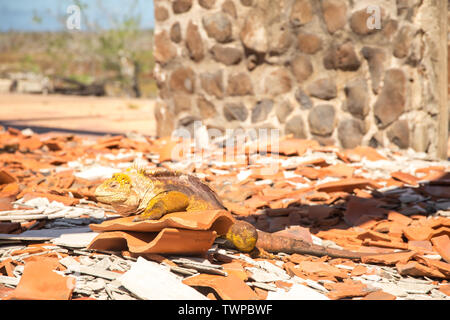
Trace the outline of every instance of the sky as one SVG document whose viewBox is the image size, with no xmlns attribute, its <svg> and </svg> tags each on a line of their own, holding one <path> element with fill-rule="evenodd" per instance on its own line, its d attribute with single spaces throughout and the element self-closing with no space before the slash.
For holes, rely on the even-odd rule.
<svg viewBox="0 0 450 320">
<path fill-rule="evenodd" d="M 13 31 L 60 31 L 66 29 L 65 18 L 69 19 L 71 14 L 67 12 L 68 7 L 74 4 L 74 0 L 0 0 L 0 32 Z M 109 16 L 121 17 L 125 14 L 129 14 L 131 5 L 136 2 L 136 8 L 133 12 L 141 16 L 141 28 L 154 28 L 153 0 L 81 0 L 81 2 L 87 4 L 86 14 L 89 20 L 98 24 L 103 28 L 107 28 L 111 25 Z M 87 25 L 82 17 L 80 21 L 81 30 L 88 30 Z M 39 17 L 40 23 L 33 21 L 35 16 Z"/>
</svg>

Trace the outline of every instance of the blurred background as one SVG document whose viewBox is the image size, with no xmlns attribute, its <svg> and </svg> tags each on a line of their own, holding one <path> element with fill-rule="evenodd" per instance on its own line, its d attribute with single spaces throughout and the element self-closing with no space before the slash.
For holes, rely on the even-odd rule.
<svg viewBox="0 0 450 320">
<path fill-rule="evenodd" d="M 38 1 L 28 0 L 0 0 L 0 124 L 4 126 L 33 127 L 38 131 L 44 131 L 50 128 L 110 133 L 134 130 L 152 135 L 152 100 L 157 94 L 157 88 L 152 73 L 154 62 L 152 49 L 154 20 L 153 0 L 42 0 Z M 107 117 L 110 122 L 106 124 L 98 119 Z"/>
</svg>

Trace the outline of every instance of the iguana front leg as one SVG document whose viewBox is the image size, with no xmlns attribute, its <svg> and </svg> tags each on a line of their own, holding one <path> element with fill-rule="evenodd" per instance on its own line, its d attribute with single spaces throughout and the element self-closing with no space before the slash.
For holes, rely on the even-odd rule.
<svg viewBox="0 0 450 320">
<path fill-rule="evenodd" d="M 189 204 L 189 197 L 183 193 L 176 191 L 168 191 L 159 194 L 150 200 L 144 212 L 138 216 L 133 220 L 134 222 L 146 220 L 156 220 L 160 218 L 166 214 L 173 212 L 185 211 Z"/>
</svg>

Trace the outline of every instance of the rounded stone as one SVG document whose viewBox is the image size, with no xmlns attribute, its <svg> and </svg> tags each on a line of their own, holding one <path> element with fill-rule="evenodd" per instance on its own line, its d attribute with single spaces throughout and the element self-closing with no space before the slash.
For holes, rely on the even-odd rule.
<svg viewBox="0 0 450 320">
<path fill-rule="evenodd" d="M 271 25 L 268 29 L 269 45 L 268 52 L 272 55 L 281 55 L 285 53 L 289 49 L 293 42 L 293 35 L 289 26 L 285 23 L 279 23 Z"/>
<path fill-rule="evenodd" d="M 331 105 L 326 104 L 322 105 L 319 105 L 313 108 L 309 114 L 308 121 L 311 133 L 320 136 L 327 136 L 331 135 L 334 130 L 336 121 L 336 115 L 335 108 Z"/>
<path fill-rule="evenodd" d="M 308 110 L 306 109 L 310 109 L 313 107 L 313 103 L 311 99 L 309 97 L 302 89 L 303 88 L 298 88 L 296 91 L 295 96 L 296 100 L 297 100 L 301 107 L 301 109 Z"/>
<path fill-rule="evenodd" d="M 154 11 L 155 19 L 156 21 L 161 22 L 167 20 L 169 17 L 169 11 L 164 7 L 160 6 L 156 6 Z"/>
<path fill-rule="evenodd" d="M 331 45 L 327 51 L 323 59 L 325 68 L 328 69 L 339 69 L 345 71 L 354 71 L 358 70 L 361 64 L 355 51 L 353 45 L 350 41 L 340 45 Z"/>
<path fill-rule="evenodd" d="M 245 19 L 243 26 L 240 33 L 240 38 L 244 46 L 249 49 L 257 52 L 264 53 L 268 50 L 269 45 L 268 41 L 268 34 L 266 28 L 266 21 L 264 11 L 259 9 L 255 9 L 250 11 Z"/>
<path fill-rule="evenodd" d="M 403 26 L 398 32 L 394 40 L 393 55 L 398 58 L 401 59 L 407 57 L 408 54 L 410 49 L 412 40 L 412 36 L 411 31 L 409 26 Z"/>
<path fill-rule="evenodd" d="M 244 6 L 252 6 L 253 2 L 253 0 L 240 0 L 241 4 Z"/>
<path fill-rule="evenodd" d="M 302 139 L 306 139 L 307 137 L 305 126 L 305 123 L 302 116 L 300 115 L 295 115 L 286 122 L 285 129 L 285 133 L 286 135 L 291 134 L 296 138 Z"/>
<path fill-rule="evenodd" d="M 313 9 L 310 0 L 295 0 L 294 4 L 292 5 L 290 17 L 290 21 L 293 26 L 298 27 L 306 24 L 312 21 L 313 15 Z"/>
<path fill-rule="evenodd" d="M 384 79 L 384 86 L 373 108 L 376 122 L 379 128 L 384 128 L 399 118 L 400 115 L 404 112 L 406 97 L 406 77 L 401 69 L 390 69 L 386 71 Z"/>
<path fill-rule="evenodd" d="M 244 54 L 242 50 L 235 47 L 228 47 L 221 45 L 216 44 L 211 48 L 211 52 L 214 59 L 217 61 L 229 66 L 230 65 L 232 65 L 239 64 L 242 59 Z"/>
<path fill-rule="evenodd" d="M 341 29 L 345 26 L 347 19 L 347 7 L 346 3 L 342 0 L 321 0 L 322 7 L 322 11 L 323 15 L 327 28 L 328 32 L 332 34 Z"/>
<path fill-rule="evenodd" d="M 253 95 L 253 87 L 252 82 L 248 74 L 243 72 L 239 73 L 230 75 L 228 79 L 227 94 L 231 96 L 238 96 Z"/>
<path fill-rule="evenodd" d="M 198 26 L 194 24 L 190 21 L 187 28 L 186 35 L 186 46 L 189 52 L 190 57 L 193 61 L 197 62 L 201 61 L 204 57 L 204 52 L 203 41 L 201 36 L 198 30 Z"/>
<path fill-rule="evenodd" d="M 177 43 L 181 42 L 182 38 L 181 33 L 181 27 L 179 22 L 175 22 L 171 27 L 170 32 L 170 38 L 173 42 Z"/>
<path fill-rule="evenodd" d="M 370 47 L 364 47 L 361 49 L 361 53 L 368 63 L 370 75 L 371 75 L 372 91 L 376 94 L 378 94 L 381 80 L 384 73 L 386 60 L 386 55 L 384 50 L 380 48 Z"/>
<path fill-rule="evenodd" d="M 286 100 L 285 100 L 280 103 L 277 103 L 275 106 L 276 111 L 276 115 L 280 123 L 284 123 L 288 117 L 294 109 L 290 102 Z"/>
<path fill-rule="evenodd" d="M 227 16 L 223 12 L 218 12 L 213 14 L 205 16 L 202 20 L 204 28 L 208 35 L 208 37 L 213 38 L 220 43 L 224 43 L 228 42 L 232 40 L 232 26 L 230 21 Z"/>
<path fill-rule="evenodd" d="M 406 149 L 408 148 L 410 144 L 410 140 L 409 136 L 410 132 L 409 128 L 408 121 L 404 120 L 399 120 L 392 124 L 391 126 L 387 131 L 387 136 L 389 140 L 400 148 L 402 149 Z"/>
<path fill-rule="evenodd" d="M 309 78 L 312 74 L 314 70 L 313 71 L 313 66 L 309 57 L 305 55 L 301 54 L 300 54 L 295 57 L 294 58 L 290 63 L 292 72 L 294 75 L 298 83 L 302 83 Z"/>
<path fill-rule="evenodd" d="M 211 9 L 214 5 L 216 1 L 217 0 L 200 0 L 198 1 L 200 6 L 206 9 Z"/>
<path fill-rule="evenodd" d="M 289 92 L 292 88 L 292 84 L 290 76 L 288 71 L 282 67 L 278 67 L 266 75 L 264 82 L 264 93 L 270 95 L 275 96 Z"/>
<path fill-rule="evenodd" d="M 248 111 L 244 104 L 242 103 L 226 103 L 223 109 L 224 115 L 227 121 L 236 121 L 234 120 L 241 121 L 245 121 L 248 117 Z"/>
<path fill-rule="evenodd" d="M 174 0 L 172 3 L 172 9 L 175 14 L 179 14 L 184 13 L 190 10 L 192 6 L 193 0 Z"/>
<path fill-rule="evenodd" d="M 323 78 L 315 81 L 310 84 L 307 88 L 309 95 L 323 100 L 329 100 L 333 99 L 337 97 L 337 89 L 335 80 L 331 78 Z"/>
<path fill-rule="evenodd" d="M 354 148 L 360 145 L 362 141 L 364 134 L 364 124 L 361 120 L 353 119 L 347 119 L 340 122 L 338 128 L 338 137 L 340 141 L 343 148 L 349 149 Z"/>
<path fill-rule="evenodd" d="M 176 115 L 183 111 L 190 111 L 191 109 L 191 99 L 190 95 L 182 93 L 178 93 L 180 94 L 173 94 L 174 110 Z"/>
<path fill-rule="evenodd" d="M 212 95 L 219 99 L 222 99 L 224 94 L 223 84 L 223 80 L 222 71 L 216 71 L 218 72 L 210 73 L 203 73 L 200 75 L 200 79 L 201 85 L 204 91 L 210 95 Z"/>
<path fill-rule="evenodd" d="M 237 13 L 236 8 L 234 2 L 230 0 L 226 0 L 222 5 L 222 10 L 223 12 L 228 14 L 232 17 L 236 19 L 237 17 Z"/>
<path fill-rule="evenodd" d="M 313 34 L 307 33 L 302 32 L 297 35 L 297 41 L 299 50 L 304 53 L 309 54 L 314 54 L 322 49 L 322 40 L 317 36 Z"/>
<path fill-rule="evenodd" d="M 266 120 L 270 112 L 272 111 L 274 103 L 273 100 L 269 99 L 265 99 L 260 101 L 259 101 L 252 110 L 251 119 L 252 123 L 254 123 L 261 122 Z"/>
<path fill-rule="evenodd" d="M 180 67 L 172 72 L 169 85 L 171 90 L 175 92 L 193 93 L 195 90 L 195 72 L 191 68 L 187 67 Z"/>
<path fill-rule="evenodd" d="M 212 103 L 203 96 L 201 94 L 197 99 L 197 107 L 200 113 L 202 119 L 206 119 L 214 117 L 217 114 L 216 109 L 213 103 Z"/>
<path fill-rule="evenodd" d="M 164 30 L 154 36 L 154 47 L 155 45 L 154 53 L 154 57 L 156 61 L 162 64 L 166 64 L 176 57 L 177 54 L 175 46 L 170 42 L 169 36 L 165 30 Z"/>
<path fill-rule="evenodd" d="M 369 111 L 368 99 L 369 99 L 367 92 L 368 91 L 367 84 L 366 80 L 362 78 L 357 78 L 347 84 L 344 90 L 346 95 L 345 109 L 358 119 L 364 119 L 367 115 Z"/>
</svg>

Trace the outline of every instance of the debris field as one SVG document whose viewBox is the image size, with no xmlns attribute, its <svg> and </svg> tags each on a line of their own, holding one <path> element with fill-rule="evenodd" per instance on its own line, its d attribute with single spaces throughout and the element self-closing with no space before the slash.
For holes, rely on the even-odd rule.
<svg viewBox="0 0 450 320">
<path fill-rule="evenodd" d="M 237 144 L 233 159 L 223 156 L 228 140 L 218 139 L 200 149 L 193 141 L 182 153 L 173 152 L 179 142 L 169 138 L 154 139 L 136 134 L 95 138 L 56 133 L 36 134 L 27 129 L 0 128 L 0 299 L 93 300 L 133 300 L 137 299 L 190 300 L 214 299 L 233 300 L 337 300 L 342 299 L 365 300 L 449 300 L 450 294 L 450 162 L 433 159 L 422 153 L 363 147 L 345 150 L 332 146 L 321 146 L 315 141 L 283 137 L 275 150 L 253 148 L 259 141 L 247 141 L 242 148 Z M 158 220 L 133 222 L 133 217 L 122 217 L 109 206 L 97 202 L 93 192 L 101 182 L 137 162 L 149 168 L 161 167 L 193 174 L 209 184 L 222 201 L 227 210 L 210 210 L 167 214 Z M 329 248 L 372 253 L 356 260 L 284 252 L 255 254 L 240 252 L 226 245 L 222 237 L 225 228 L 232 220 L 244 220 L 262 231 Z"/>
</svg>

